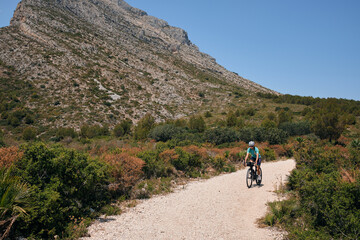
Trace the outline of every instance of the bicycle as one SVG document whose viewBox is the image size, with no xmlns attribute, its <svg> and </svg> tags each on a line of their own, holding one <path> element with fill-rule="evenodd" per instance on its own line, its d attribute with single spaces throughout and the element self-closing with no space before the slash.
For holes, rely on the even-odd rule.
<svg viewBox="0 0 360 240">
<path fill-rule="evenodd" d="M 255 162 L 247 162 L 247 166 L 249 166 L 249 169 L 247 170 L 246 177 L 246 183 L 248 188 L 251 188 L 253 181 L 256 181 L 256 184 L 259 185 L 261 184 L 262 178 L 262 171 L 261 167 L 259 167 L 260 175 L 260 180 L 258 180 L 258 176 L 256 168 L 254 169 Z"/>
</svg>

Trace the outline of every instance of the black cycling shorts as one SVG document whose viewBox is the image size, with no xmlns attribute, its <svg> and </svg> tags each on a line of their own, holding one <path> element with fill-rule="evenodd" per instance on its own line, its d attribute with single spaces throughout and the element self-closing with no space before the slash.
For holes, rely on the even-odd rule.
<svg viewBox="0 0 360 240">
<path fill-rule="evenodd" d="M 259 158 L 258 161 L 257 165 L 260 166 L 261 164 L 261 158 Z M 255 163 L 256 159 L 257 158 L 252 157 L 251 160 L 253 160 Z"/>
</svg>

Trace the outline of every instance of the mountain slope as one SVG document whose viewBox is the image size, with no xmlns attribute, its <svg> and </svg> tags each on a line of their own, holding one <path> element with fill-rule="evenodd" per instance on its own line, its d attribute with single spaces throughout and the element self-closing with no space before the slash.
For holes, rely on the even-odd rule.
<svg viewBox="0 0 360 240">
<path fill-rule="evenodd" d="M 75 126 L 85 122 L 115 124 L 119 119 L 129 118 L 136 121 L 147 113 L 151 113 L 159 120 L 167 118 L 178 118 L 207 109 L 224 108 L 229 104 L 237 104 L 241 95 L 247 95 L 259 91 L 277 93 L 243 78 L 219 65 L 212 57 L 199 51 L 198 47 L 192 44 L 184 30 L 170 26 L 164 21 L 148 15 L 143 11 L 132 7 L 122 0 L 23 0 L 18 6 L 9 27 L 0 29 L 0 58 L 4 66 L 14 67 L 20 80 L 32 85 L 31 91 L 36 93 L 37 97 L 25 100 L 25 105 L 38 114 L 41 125 L 65 126 L 63 125 Z"/>
</svg>

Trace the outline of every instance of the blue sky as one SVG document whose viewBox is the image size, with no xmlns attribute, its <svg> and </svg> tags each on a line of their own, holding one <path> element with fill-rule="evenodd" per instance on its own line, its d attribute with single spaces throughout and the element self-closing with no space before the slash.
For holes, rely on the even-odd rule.
<svg viewBox="0 0 360 240">
<path fill-rule="evenodd" d="M 300 1 L 278 0 L 183 0 L 128 0 L 128 4 L 146 11 L 151 15 L 166 20 L 171 25 L 183 28 L 188 32 L 190 40 L 204 52 L 216 58 L 218 63 L 246 78 L 278 92 L 304 96 L 325 97 L 333 97 L 360 100 L 360 0 L 304 0 Z M 7 26 L 18 1 L 10 1 L 0 0 L 0 26 Z"/>
</svg>

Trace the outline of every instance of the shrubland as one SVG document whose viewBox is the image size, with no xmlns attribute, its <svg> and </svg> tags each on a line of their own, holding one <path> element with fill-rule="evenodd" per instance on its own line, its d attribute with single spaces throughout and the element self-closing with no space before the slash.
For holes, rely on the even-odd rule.
<svg viewBox="0 0 360 240">
<path fill-rule="evenodd" d="M 265 102 L 262 107 L 233 107 L 226 112 L 197 115 L 186 118 L 156 123 L 154 117 L 147 114 L 135 124 L 125 119 L 116 124 L 114 128 L 105 125 L 83 125 L 78 128 L 66 127 L 47 129 L 22 121 L 18 127 L 7 125 L 0 133 L 0 170 L 5 177 L 1 179 L 4 189 L 15 189 L 12 196 L 1 193 L 9 204 L 6 211 L 1 210 L 1 233 L 8 233 L 9 237 L 52 238 L 57 235 L 62 238 L 76 238 L 81 236 L 92 219 L 102 213 L 118 213 L 117 201 L 121 199 L 146 198 L 152 195 L 170 191 L 172 185 L 177 179 L 207 177 L 221 173 L 237 171 L 245 156 L 248 141 L 255 140 L 264 161 L 294 157 L 298 165 L 289 178 L 290 199 L 269 204 L 272 211 L 264 218 L 268 225 L 281 225 L 287 229 L 292 239 L 319 238 L 337 238 L 350 239 L 358 237 L 359 221 L 359 172 L 360 134 L 358 118 L 359 103 L 345 100 L 303 98 L 295 96 L 283 96 L 261 95 Z M 27 116 L 14 111 L 13 116 L 22 118 Z M 11 131 L 15 137 L 11 142 L 7 139 Z"/>
</svg>

